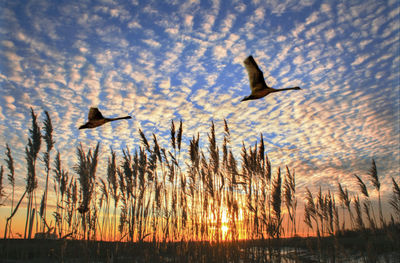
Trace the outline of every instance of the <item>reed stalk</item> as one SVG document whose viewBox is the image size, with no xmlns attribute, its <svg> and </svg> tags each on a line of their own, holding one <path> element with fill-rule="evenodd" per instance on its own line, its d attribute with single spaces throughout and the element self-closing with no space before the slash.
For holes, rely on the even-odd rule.
<svg viewBox="0 0 400 263">
<path fill-rule="evenodd" d="M 10 214 L 14 213 L 13 212 L 14 207 L 15 189 L 15 175 L 14 164 L 14 160 L 12 156 L 11 150 L 8 144 L 6 144 L 6 153 L 7 159 L 3 159 L 6 161 L 9 172 L 7 177 L 8 179 L 8 181 L 12 188 L 11 201 Z M 10 238 L 10 235 L 12 238 L 12 220 L 10 220 L 10 226 L 8 236 L 5 230 L 5 233 L 4 238 Z"/>
<path fill-rule="evenodd" d="M 45 230 L 45 226 L 47 225 L 46 220 L 47 203 L 48 189 L 49 180 L 50 168 L 50 154 L 55 142 L 52 135 L 53 129 L 51 119 L 49 114 L 46 110 L 45 112 L 46 118 L 45 117 L 43 130 L 45 131 L 45 134 L 41 137 L 45 140 L 46 144 L 46 152 L 43 153 L 43 160 L 45 167 L 46 176 L 45 187 L 42 199 L 42 203 L 40 211 L 40 215 L 42 219 L 42 232 L 46 231 Z"/>
<path fill-rule="evenodd" d="M 36 167 L 36 160 L 40 149 L 41 143 L 41 137 L 40 128 L 37 122 L 37 116 L 31 107 L 32 128 L 29 130 L 30 136 L 28 140 L 28 144 L 25 149 L 27 166 L 26 188 L 28 196 L 28 203 L 26 221 L 25 225 L 24 238 L 31 239 L 32 232 L 31 232 L 34 222 L 34 211 L 33 204 L 35 193 L 35 189 L 37 188 Z"/>
<path fill-rule="evenodd" d="M 2 198 L 5 196 L 4 188 L 3 184 L 3 180 L 4 168 L 2 164 L 0 167 L 0 207 L 4 205 L 3 202 Z"/>
</svg>

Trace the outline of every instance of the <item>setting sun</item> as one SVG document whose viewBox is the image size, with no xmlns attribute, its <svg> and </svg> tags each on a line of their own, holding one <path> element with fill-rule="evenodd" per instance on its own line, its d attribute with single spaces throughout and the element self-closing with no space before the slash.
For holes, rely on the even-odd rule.
<svg viewBox="0 0 400 263">
<path fill-rule="evenodd" d="M 137 262 L 274 262 L 274 258 L 299 259 L 299 253 L 309 249 L 310 260 L 347 262 L 341 255 L 355 255 L 364 261 L 381 261 L 378 255 L 389 253 L 400 244 L 400 109 L 399 1 L 261 0 L 172 0 L 162 1 L 130 0 L 57 1 L 45 0 L 1 1 L 0 52 L 0 251 L 15 258 L 0 259 L 12 262 L 39 261 L 48 255 L 47 261 L 84 262 L 116 261 Z M 60 240 L 46 244 L 37 239 Z M 98 258 L 90 258 L 92 246 Z M 14 247 L 23 252 L 14 253 Z"/>
</svg>

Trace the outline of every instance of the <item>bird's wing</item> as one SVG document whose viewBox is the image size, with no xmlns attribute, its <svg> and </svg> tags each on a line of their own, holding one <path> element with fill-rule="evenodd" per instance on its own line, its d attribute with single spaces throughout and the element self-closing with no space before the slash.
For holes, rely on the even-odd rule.
<svg viewBox="0 0 400 263">
<path fill-rule="evenodd" d="M 102 119 L 104 118 L 100 111 L 99 112 L 98 108 L 93 108 L 93 107 L 89 109 L 88 119 L 89 121 L 94 120 Z"/>
<path fill-rule="evenodd" d="M 243 62 L 248 73 L 249 80 L 252 93 L 265 88 L 266 84 L 264 78 L 263 73 L 259 68 L 257 64 L 252 56 L 248 56 Z M 263 84 L 264 82 L 265 86 Z"/>
</svg>

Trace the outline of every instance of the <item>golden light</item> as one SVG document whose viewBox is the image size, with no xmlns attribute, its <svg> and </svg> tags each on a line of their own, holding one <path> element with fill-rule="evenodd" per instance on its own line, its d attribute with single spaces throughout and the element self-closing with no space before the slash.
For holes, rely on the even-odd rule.
<svg viewBox="0 0 400 263">
<path fill-rule="evenodd" d="M 229 228 L 227 225 L 223 224 L 221 227 L 221 230 L 223 239 L 226 239 Z"/>
<path fill-rule="evenodd" d="M 221 227 L 222 237 L 225 241 L 226 240 L 228 233 L 229 228 L 228 225 L 229 220 L 228 219 L 227 215 L 227 211 L 225 208 L 222 212 L 221 219 L 222 225 Z"/>
</svg>

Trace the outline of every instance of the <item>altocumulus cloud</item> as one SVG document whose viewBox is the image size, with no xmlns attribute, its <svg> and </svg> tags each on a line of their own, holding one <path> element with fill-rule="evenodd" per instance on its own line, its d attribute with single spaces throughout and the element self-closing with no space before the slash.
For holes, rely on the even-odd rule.
<svg viewBox="0 0 400 263">
<path fill-rule="evenodd" d="M 64 156 L 66 164 L 72 167 L 75 161 L 75 147 L 81 143 L 86 148 L 102 142 L 102 158 L 105 159 L 109 147 L 118 150 L 127 146 L 132 150 L 141 143 L 136 130 L 142 127 L 147 137 L 154 133 L 160 136 L 159 142 L 165 147 L 168 143 L 168 131 L 171 120 L 183 119 L 186 142 L 199 131 L 204 144 L 211 120 L 216 123 L 220 142 L 223 134 L 223 118 L 227 120 L 231 133 L 231 147 L 238 157 L 243 143 L 254 145 L 262 132 L 274 168 L 286 165 L 296 169 L 299 185 L 320 184 L 326 188 L 336 189 L 337 181 L 345 182 L 350 190 L 356 190 L 351 174 L 365 175 L 371 159 L 376 158 L 383 185 L 390 185 L 390 176 L 399 172 L 399 100 L 393 99 L 399 95 L 398 19 L 399 8 L 395 1 L 356 1 L 335 3 L 330 1 L 235 1 L 231 6 L 222 1 L 168 1 L 160 5 L 138 1 L 95 1 L 87 3 L 41 1 L 15 1 L 2 4 L 3 14 L 1 28 L 0 101 L 0 140 L 12 143 L 14 152 L 23 149 L 27 141 L 30 125 L 29 106 L 39 113 L 48 110 L 53 120 L 56 147 Z M 241 62 L 250 54 L 254 55 L 268 83 L 277 88 L 300 85 L 303 91 L 274 94 L 257 101 L 240 104 L 239 100 L 250 92 L 247 74 Z M 135 117 L 130 121 L 113 123 L 95 130 L 80 132 L 77 127 L 86 120 L 90 106 L 98 106 L 106 116 L 129 114 Z M 19 172 L 24 170 L 24 155 L 16 154 Z M 0 145 L 0 152 L 5 152 L 5 145 Z"/>
</svg>

